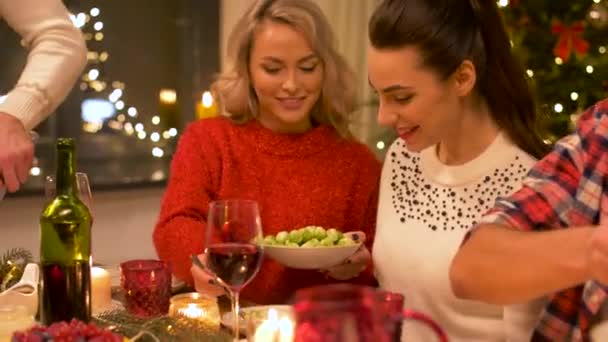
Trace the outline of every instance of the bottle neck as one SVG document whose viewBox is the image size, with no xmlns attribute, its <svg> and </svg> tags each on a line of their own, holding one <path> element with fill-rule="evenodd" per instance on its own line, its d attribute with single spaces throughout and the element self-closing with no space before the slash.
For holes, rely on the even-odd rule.
<svg viewBox="0 0 608 342">
<path fill-rule="evenodd" d="M 75 193 L 75 163 L 74 146 L 63 146 L 58 148 L 56 178 L 56 195 L 67 195 Z"/>
</svg>

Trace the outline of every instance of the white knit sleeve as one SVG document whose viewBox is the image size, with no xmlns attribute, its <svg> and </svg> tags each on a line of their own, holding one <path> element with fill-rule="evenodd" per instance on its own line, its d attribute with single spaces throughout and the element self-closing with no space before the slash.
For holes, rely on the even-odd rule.
<svg viewBox="0 0 608 342">
<path fill-rule="evenodd" d="M 22 38 L 22 43 L 29 51 L 26 65 L 15 87 L 9 92 L 0 107 L 0 112 L 8 113 L 20 119 L 27 129 L 31 129 L 45 119 L 65 98 L 80 75 L 86 63 L 87 50 L 81 31 L 72 24 L 69 13 L 60 0 L 0 0 L 0 15 Z"/>
</svg>

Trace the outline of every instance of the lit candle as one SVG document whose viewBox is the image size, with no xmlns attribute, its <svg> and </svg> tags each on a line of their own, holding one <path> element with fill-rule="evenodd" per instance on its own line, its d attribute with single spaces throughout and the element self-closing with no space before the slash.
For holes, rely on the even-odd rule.
<svg viewBox="0 0 608 342">
<path fill-rule="evenodd" d="M 197 119 L 203 119 L 216 116 L 217 114 L 217 107 L 214 100 L 212 95 L 210 91 L 205 91 L 201 97 L 201 101 L 196 103 L 196 107 Z"/>
<path fill-rule="evenodd" d="M 292 342 L 294 339 L 294 323 L 287 317 L 282 317 L 279 322 L 279 342 Z"/>
<path fill-rule="evenodd" d="M 220 316 L 216 298 L 206 297 L 194 292 L 195 293 L 189 293 L 179 294 L 172 297 L 169 312 L 169 316 L 182 316 L 208 323 L 210 326 L 219 328 Z"/>
<path fill-rule="evenodd" d="M 293 342 L 294 325 L 290 318 L 285 316 L 279 319 L 277 310 L 273 308 L 268 310 L 268 318 L 257 327 L 255 332 L 253 342 Z"/>
<path fill-rule="evenodd" d="M 91 288 L 92 310 L 93 314 L 101 312 L 108 309 L 112 302 L 111 295 L 111 280 L 110 273 L 104 269 L 100 267 L 91 267 Z"/>
<path fill-rule="evenodd" d="M 199 305 L 195 303 L 188 303 L 186 308 L 181 308 L 177 309 L 178 314 L 191 318 L 196 319 L 200 319 L 206 316 L 205 309 L 201 307 L 199 307 Z"/>
</svg>

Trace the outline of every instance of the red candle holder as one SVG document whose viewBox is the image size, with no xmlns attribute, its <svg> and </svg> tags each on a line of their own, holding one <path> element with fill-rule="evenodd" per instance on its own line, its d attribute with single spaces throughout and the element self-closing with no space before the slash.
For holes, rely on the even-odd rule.
<svg viewBox="0 0 608 342">
<path fill-rule="evenodd" d="M 133 260 L 121 263 L 121 286 L 124 292 L 124 304 L 127 311 L 138 317 L 146 318 L 160 316 L 167 314 L 170 306 L 171 288 L 171 272 L 167 263 L 157 260 Z"/>
</svg>

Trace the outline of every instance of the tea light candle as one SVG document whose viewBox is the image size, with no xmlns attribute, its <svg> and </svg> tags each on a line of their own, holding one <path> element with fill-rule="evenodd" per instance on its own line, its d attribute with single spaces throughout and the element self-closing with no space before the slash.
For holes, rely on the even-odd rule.
<svg viewBox="0 0 608 342">
<path fill-rule="evenodd" d="M 91 286 L 92 312 L 95 313 L 101 312 L 105 310 L 110 306 L 112 301 L 111 296 L 111 280 L 110 273 L 104 269 L 100 267 L 91 267 Z"/>
<path fill-rule="evenodd" d="M 290 318 L 286 317 L 278 318 L 277 310 L 272 308 L 268 310 L 268 319 L 258 326 L 255 332 L 253 342 L 292 342 L 294 339 L 294 325 Z"/>
<path fill-rule="evenodd" d="M 206 312 L 204 308 L 199 307 L 199 305 L 194 303 L 189 303 L 186 308 L 181 308 L 177 309 L 177 313 L 186 317 L 196 319 L 200 319 L 205 317 Z"/>
<path fill-rule="evenodd" d="M 176 295 L 172 297 L 169 311 L 169 315 L 174 316 L 182 316 L 208 323 L 212 326 L 219 328 L 220 318 L 219 309 L 216 299 L 200 295 L 199 293 L 187 293 Z"/>
</svg>

